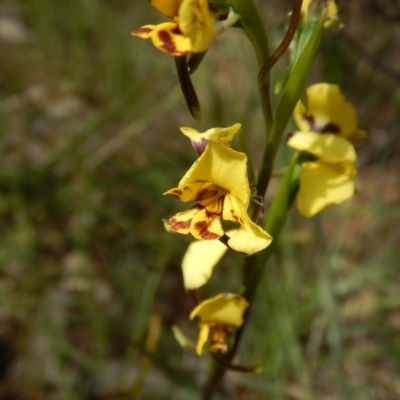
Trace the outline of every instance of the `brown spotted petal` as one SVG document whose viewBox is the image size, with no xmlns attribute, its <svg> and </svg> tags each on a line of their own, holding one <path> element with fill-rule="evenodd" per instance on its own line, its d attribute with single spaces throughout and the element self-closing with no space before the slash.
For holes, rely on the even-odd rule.
<svg viewBox="0 0 400 400">
<path fill-rule="evenodd" d="M 131 32 L 132 35 L 144 39 L 149 39 L 156 26 L 157 25 L 145 25 Z"/>
<path fill-rule="evenodd" d="M 146 25 L 132 32 L 132 35 L 145 39 L 151 39 L 155 47 L 164 52 L 172 55 L 176 57 L 187 54 L 191 49 L 190 39 L 182 35 L 176 22 L 166 22 L 156 25 Z"/>
<path fill-rule="evenodd" d="M 232 193 L 242 200 L 247 208 L 250 200 L 250 188 L 247 175 L 247 158 L 245 154 L 234 150 L 226 146 L 210 141 L 207 146 L 204 152 L 192 166 L 179 183 L 179 186 L 185 186 L 190 183 L 199 182 L 210 182 L 223 189 L 228 193 Z"/>
<path fill-rule="evenodd" d="M 166 229 L 169 231 L 184 234 L 189 234 L 193 218 L 201 211 L 204 209 L 200 206 L 196 206 L 186 210 L 178 213 L 174 216 L 169 219 L 165 224 Z"/>
<path fill-rule="evenodd" d="M 217 239 L 221 237 L 224 233 L 222 226 L 220 214 L 208 212 L 206 209 L 203 209 L 194 216 L 191 225 L 190 232 L 196 239 L 211 240 Z"/>
<path fill-rule="evenodd" d="M 170 190 L 164 193 L 164 195 L 171 195 L 183 202 L 186 202 L 200 200 L 203 198 L 205 199 L 206 193 L 210 191 L 208 188 L 213 184 L 209 182 L 195 182 L 193 183 L 189 183 Z M 212 197 L 212 191 L 211 193 L 208 197 Z"/>
</svg>

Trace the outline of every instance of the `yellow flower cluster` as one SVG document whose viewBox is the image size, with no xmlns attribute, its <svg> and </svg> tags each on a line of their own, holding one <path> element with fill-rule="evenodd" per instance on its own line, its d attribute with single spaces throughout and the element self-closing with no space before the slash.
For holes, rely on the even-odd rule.
<svg viewBox="0 0 400 400">
<path fill-rule="evenodd" d="M 310 154 L 309 161 L 302 163 L 300 175 L 300 189 L 297 196 L 297 205 L 300 213 L 306 217 L 312 217 L 328 205 L 341 203 L 353 196 L 355 189 L 354 181 L 356 174 L 355 164 L 356 160 L 356 154 L 353 144 L 348 140 L 366 136 L 366 132 L 358 128 L 357 116 L 353 106 L 345 100 L 338 86 L 326 83 L 320 83 L 310 86 L 307 90 L 308 103 L 307 107 L 300 101 L 294 109 L 294 118 L 300 130 L 291 135 L 287 143 L 292 148 Z"/>
</svg>

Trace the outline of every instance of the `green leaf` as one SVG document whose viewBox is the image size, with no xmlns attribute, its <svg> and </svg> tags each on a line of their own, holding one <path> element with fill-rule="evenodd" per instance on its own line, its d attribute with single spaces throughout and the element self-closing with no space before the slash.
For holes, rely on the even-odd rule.
<svg viewBox="0 0 400 400">
<path fill-rule="evenodd" d="M 284 71 L 280 76 L 277 81 L 274 88 L 274 94 L 277 95 L 281 92 L 286 85 L 290 75 L 291 71 L 290 67 L 289 67 L 284 70 Z"/>
</svg>

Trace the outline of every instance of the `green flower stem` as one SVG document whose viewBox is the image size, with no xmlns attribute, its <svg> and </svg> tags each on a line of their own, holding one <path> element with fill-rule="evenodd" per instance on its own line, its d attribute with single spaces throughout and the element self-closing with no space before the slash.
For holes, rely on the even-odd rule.
<svg viewBox="0 0 400 400">
<path fill-rule="evenodd" d="M 265 264 L 272 252 L 278 236 L 283 228 L 288 213 L 298 190 L 300 165 L 303 157 L 296 154 L 292 159 L 285 173 L 270 209 L 268 215 L 264 228 L 268 232 L 272 235 L 274 239 L 271 245 L 264 251 L 245 259 L 245 277 L 244 281 L 245 291 L 243 296 L 251 303 L 256 291 L 259 282 L 265 269 Z"/>
</svg>

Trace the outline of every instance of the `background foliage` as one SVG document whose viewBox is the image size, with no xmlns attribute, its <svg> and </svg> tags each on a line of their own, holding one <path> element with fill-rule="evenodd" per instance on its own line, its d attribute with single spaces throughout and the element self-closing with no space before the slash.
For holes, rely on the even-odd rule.
<svg viewBox="0 0 400 400">
<path fill-rule="evenodd" d="M 197 333 L 195 324 L 186 321 L 192 305 L 183 290 L 179 262 L 190 238 L 166 234 L 160 220 L 179 210 L 179 204 L 161 194 L 175 185 L 196 157 L 187 140 L 179 133 L 178 126 L 195 126 L 181 96 L 172 59 L 152 48 L 151 43 L 130 37 L 130 31 L 144 24 L 163 20 L 146 2 L 119 0 L 77 0 L 46 2 L 42 0 L 3 0 L 0 8 L 0 399 L 196 399 L 207 369 L 207 357 L 200 358 L 179 348 L 171 333 L 171 325 L 177 324 L 193 339 Z M 346 29 L 327 33 L 309 82 L 337 82 L 359 111 L 360 125 L 370 133 L 367 139 L 358 143 L 359 157 L 358 195 L 340 207 L 332 207 L 313 220 L 302 220 L 294 209 L 261 283 L 251 325 L 238 358 L 242 364 L 262 364 L 265 370 L 257 376 L 228 373 L 226 387 L 216 397 L 223 399 L 396 399 L 400 397 L 400 291 L 399 251 L 400 183 L 399 173 L 400 71 L 398 52 L 400 44 L 400 10 L 396 1 L 343 1 L 341 14 Z M 255 85 L 256 67 L 250 47 L 239 30 L 232 29 L 217 39 L 193 79 L 203 106 L 203 129 L 241 122 L 250 139 L 255 161 L 261 158 L 262 136 L 257 134 L 262 121 Z M 292 1 L 258 2 L 274 47 L 283 35 Z M 217 292 L 223 279 L 225 289 L 236 290 L 241 276 L 237 256 L 228 256 L 203 292 L 210 295 Z M 279 156 L 278 165 L 284 165 L 291 152 L 285 149 Z M 274 180 L 267 197 L 267 209 L 277 184 Z M 281 60 L 275 73 L 276 80 L 286 64 Z"/>
</svg>

